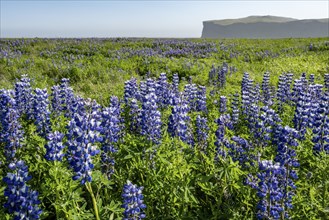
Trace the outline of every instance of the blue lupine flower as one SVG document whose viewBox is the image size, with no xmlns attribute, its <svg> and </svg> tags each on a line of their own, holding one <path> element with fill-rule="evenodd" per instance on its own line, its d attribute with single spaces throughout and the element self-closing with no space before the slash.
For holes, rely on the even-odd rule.
<svg viewBox="0 0 329 220">
<path fill-rule="evenodd" d="M 220 96 L 220 106 L 219 110 L 220 108 L 220 113 L 224 114 L 225 112 L 226 114 L 227 108 L 227 100 L 226 96 Z"/>
<path fill-rule="evenodd" d="M 141 128 L 141 111 L 140 107 L 139 107 L 136 99 L 131 99 L 129 106 L 129 119 L 130 127 L 129 125 L 130 130 L 136 133 L 139 133 Z"/>
<path fill-rule="evenodd" d="M 233 102 L 232 100 L 231 107 L 232 111 L 231 116 L 233 125 L 236 125 L 238 123 L 239 117 L 239 94 L 237 93 L 235 93 L 233 97 Z"/>
<path fill-rule="evenodd" d="M 15 157 L 16 152 L 18 148 L 22 147 L 22 141 L 24 132 L 21 125 L 19 121 L 19 111 L 16 109 L 17 107 L 15 100 L 12 96 L 12 90 L 0 90 L 0 121 L 1 125 L 0 136 L 0 142 L 4 143 L 4 153 L 7 159 L 9 160 Z"/>
<path fill-rule="evenodd" d="M 123 190 L 122 196 L 123 200 L 123 205 L 121 206 L 125 209 L 123 213 L 124 217 L 123 220 L 139 220 L 145 218 L 146 216 L 143 210 L 146 209 L 146 205 L 144 203 L 144 197 L 142 193 L 143 187 L 139 187 L 133 184 L 132 184 L 128 179 L 127 184 L 124 185 Z"/>
<path fill-rule="evenodd" d="M 101 142 L 102 138 L 100 136 L 101 126 L 101 115 L 99 110 L 100 106 L 96 103 L 89 100 L 84 101 L 80 100 L 78 103 L 77 110 L 74 114 L 68 126 L 68 160 L 70 165 L 73 169 L 76 174 L 73 178 L 73 180 L 81 179 L 81 185 L 92 181 L 91 171 L 94 167 L 92 161 L 92 157 L 100 152 L 95 144 L 97 142 Z"/>
<path fill-rule="evenodd" d="M 141 81 L 139 87 L 139 92 L 138 97 L 135 98 L 141 102 L 143 102 L 144 97 L 148 94 L 148 90 L 147 85 L 145 81 Z"/>
<path fill-rule="evenodd" d="M 171 115 L 169 117 L 168 129 L 168 133 L 173 137 L 178 137 L 184 142 L 188 144 L 193 145 L 193 139 L 189 124 L 190 122 L 190 118 L 188 115 L 189 107 L 186 100 L 182 100 L 182 98 L 181 97 L 177 98 L 177 96 L 174 101 Z"/>
<path fill-rule="evenodd" d="M 324 77 L 324 85 L 327 91 L 329 91 L 329 74 L 325 74 Z"/>
<path fill-rule="evenodd" d="M 275 160 L 276 162 L 280 163 L 280 166 L 284 167 L 285 171 L 282 178 L 280 183 L 283 189 L 284 210 L 284 214 L 287 218 L 288 214 L 288 209 L 292 209 L 292 198 L 294 194 L 295 187 L 294 180 L 298 178 L 295 168 L 299 167 L 299 164 L 296 158 L 297 155 L 295 149 L 298 145 L 297 138 L 299 137 L 298 132 L 294 129 L 287 126 L 283 127 L 285 128 L 281 128 L 280 137 L 279 135 L 277 154 Z"/>
<path fill-rule="evenodd" d="M 260 146 L 264 147 L 268 144 L 271 139 L 271 136 L 273 132 L 273 127 L 275 127 L 276 126 L 278 122 L 280 122 L 279 118 L 276 114 L 275 111 L 267 106 L 263 106 L 260 110 L 261 110 L 259 117 L 255 125 L 254 137 L 255 137 L 257 145 Z"/>
<path fill-rule="evenodd" d="M 323 97 L 325 97 L 325 94 L 323 94 L 322 89 L 323 89 L 323 85 L 319 84 L 313 84 L 309 86 L 310 100 L 310 104 L 308 122 L 308 127 L 313 128 L 314 126 L 314 121 L 316 120 L 317 114 L 317 109 L 318 109 Z"/>
<path fill-rule="evenodd" d="M 51 111 L 54 115 L 54 116 L 58 117 L 62 112 L 61 100 L 61 96 L 60 91 L 61 93 L 60 86 L 56 85 L 55 85 L 51 87 L 51 98 L 52 96 L 51 103 Z"/>
<path fill-rule="evenodd" d="M 233 141 L 232 143 L 228 142 L 224 143 L 227 145 L 225 145 L 228 149 L 228 155 L 230 155 L 233 160 L 234 161 L 238 161 L 241 166 L 244 167 L 253 166 L 254 164 L 253 160 L 256 158 L 251 151 L 252 147 L 248 142 L 248 141 L 242 138 L 237 136 L 234 136 L 230 139 Z"/>
<path fill-rule="evenodd" d="M 329 154 L 329 102 L 329 93 L 327 92 L 322 98 L 317 107 L 313 121 L 313 132 L 314 136 L 313 136 L 312 140 L 314 144 L 313 151 L 316 153 L 323 151 Z"/>
<path fill-rule="evenodd" d="M 170 92 L 169 83 L 167 82 L 167 78 L 166 73 L 161 73 L 159 79 L 157 80 L 156 87 L 156 95 L 158 99 L 157 98 L 157 103 L 159 106 L 160 107 L 165 107 L 169 105 L 170 103 L 171 96 Z"/>
<path fill-rule="evenodd" d="M 19 115 L 27 115 L 28 118 L 32 120 L 33 116 L 31 113 L 32 101 L 32 88 L 30 84 L 30 80 L 27 75 L 22 75 L 21 79 L 20 81 L 15 83 L 15 95 L 14 97 L 16 101 L 17 109 L 19 113 Z"/>
<path fill-rule="evenodd" d="M 130 101 L 129 100 L 134 98 L 138 98 L 138 91 L 137 80 L 135 78 L 131 78 L 131 79 L 125 82 L 124 89 L 124 100 L 126 104 Z"/>
<path fill-rule="evenodd" d="M 117 145 L 123 136 L 123 126 L 122 119 L 120 115 L 121 111 L 119 100 L 116 96 L 112 96 L 110 102 L 110 107 L 103 110 L 102 115 L 103 120 L 101 125 L 102 127 L 101 135 L 103 135 L 102 148 L 102 152 L 101 156 L 102 160 L 102 166 L 103 172 L 107 175 L 108 179 L 114 172 L 114 168 L 115 162 L 113 158 L 113 153 L 117 153 Z"/>
<path fill-rule="evenodd" d="M 186 84 L 184 90 L 183 96 L 184 98 L 187 102 L 191 111 L 195 111 L 197 108 L 198 90 L 195 84 Z M 205 98 L 203 98 L 202 103 L 203 104 L 205 104 Z"/>
<path fill-rule="evenodd" d="M 219 88 L 224 88 L 224 87 L 226 83 L 226 75 L 228 72 L 228 67 L 226 63 L 223 63 L 222 67 L 219 69 L 218 74 L 218 80 Z"/>
<path fill-rule="evenodd" d="M 141 115 L 141 134 L 145 136 L 147 139 L 155 144 L 159 144 L 162 136 L 161 131 L 162 122 L 161 121 L 161 115 L 160 111 L 158 111 L 156 102 L 157 98 L 152 87 L 150 89 L 151 92 L 145 96 L 143 101 Z"/>
<path fill-rule="evenodd" d="M 260 172 L 257 176 L 259 180 L 257 191 L 258 189 L 257 195 L 260 199 L 260 200 L 257 206 L 258 211 L 256 215 L 257 219 L 280 219 L 281 215 L 284 210 L 284 207 L 282 207 L 282 202 L 284 195 L 283 189 L 280 184 L 280 180 L 282 176 L 285 171 L 284 167 L 283 167 L 278 163 L 273 164 L 273 161 L 264 160 L 259 163 L 259 168 Z"/>
<path fill-rule="evenodd" d="M 204 86 L 199 86 L 199 88 L 197 92 L 196 103 L 196 111 L 201 111 L 206 113 L 207 112 L 206 99 L 206 87 Z"/>
<path fill-rule="evenodd" d="M 271 105 L 272 103 L 271 99 L 270 82 L 270 74 L 269 72 L 265 72 L 263 77 L 262 88 L 262 99 L 264 104 L 267 105 Z"/>
<path fill-rule="evenodd" d="M 50 114 L 49 107 L 49 103 L 47 91 L 46 89 L 42 90 L 38 88 L 36 89 L 35 90 L 35 94 L 33 97 L 33 113 L 35 121 L 35 125 L 37 126 L 37 131 L 42 137 L 46 137 L 47 133 L 49 133 L 51 129 Z"/>
<path fill-rule="evenodd" d="M 209 128 L 207 124 L 207 118 L 203 117 L 202 118 L 199 114 L 196 119 L 196 132 L 197 140 L 200 147 L 201 145 L 202 152 L 206 152 Z"/>
<path fill-rule="evenodd" d="M 314 84 L 315 77 L 314 74 L 310 74 L 309 78 L 309 82 L 310 84 Z"/>
<path fill-rule="evenodd" d="M 230 128 L 232 127 L 232 123 L 231 123 L 229 114 L 222 114 L 219 119 L 216 120 L 217 125 L 218 123 L 218 128 L 216 131 L 215 136 L 216 134 L 216 139 L 215 143 L 216 149 L 215 161 L 219 161 L 219 157 L 221 157 L 225 158 L 227 155 L 227 153 L 225 147 L 226 146 L 229 144 L 227 139 L 225 137 L 225 130 L 226 128 Z"/>
<path fill-rule="evenodd" d="M 73 115 L 75 110 L 74 108 L 75 96 L 73 92 L 73 88 L 69 86 L 69 79 L 65 78 L 64 77 L 61 81 L 61 84 L 59 85 L 60 93 L 60 101 L 61 105 L 60 105 L 59 109 L 64 112 L 66 117 L 71 118 Z"/>
<path fill-rule="evenodd" d="M 295 129 L 300 132 L 300 138 L 303 139 L 306 132 L 306 128 L 308 127 L 309 121 L 309 117 L 311 109 L 310 110 L 311 104 L 311 99 L 310 95 L 308 91 L 300 90 L 298 95 L 297 96 L 297 104 L 294 117 L 293 120 Z"/>
<path fill-rule="evenodd" d="M 217 70 L 215 66 L 213 65 L 215 64 L 213 64 L 210 70 L 208 75 L 209 83 L 215 84 L 216 82 Z"/>
<path fill-rule="evenodd" d="M 8 211 L 9 213 L 14 215 L 14 220 L 18 220 L 29 219 L 33 220 L 35 219 L 39 219 L 42 211 L 37 205 L 41 203 L 38 199 L 38 193 L 30 189 L 31 188 L 25 184 L 32 178 L 28 174 L 28 168 L 23 161 L 19 161 L 10 163 L 9 166 L 11 173 L 7 173 L 7 176 L 4 177 L 3 180 L 7 185 L 4 191 L 4 196 L 7 197 L 7 201 L 4 206 Z"/>
<path fill-rule="evenodd" d="M 250 91 L 252 86 L 252 81 L 249 77 L 249 74 L 246 72 L 243 77 L 241 87 L 242 105 L 242 113 L 246 115 L 248 115 L 250 103 L 251 103 Z"/>
<path fill-rule="evenodd" d="M 172 86 L 172 92 L 176 98 L 179 94 L 179 77 L 177 73 L 175 73 L 174 75 L 173 73 Z"/>
<path fill-rule="evenodd" d="M 46 150 L 45 159 L 49 161 L 62 161 L 62 159 L 64 156 L 63 150 L 64 148 L 63 142 L 64 134 L 61 133 L 57 131 L 56 131 L 48 134 L 47 139 L 48 141 L 46 145 L 45 146 Z"/>
</svg>

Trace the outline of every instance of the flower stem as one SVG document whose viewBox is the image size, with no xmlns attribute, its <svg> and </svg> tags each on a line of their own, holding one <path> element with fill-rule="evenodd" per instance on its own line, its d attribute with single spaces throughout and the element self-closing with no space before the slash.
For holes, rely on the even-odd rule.
<svg viewBox="0 0 329 220">
<path fill-rule="evenodd" d="M 86 187 L 91 196 L 94 210 L 95 215 L 96 219 L 96 220 L 100 220 L 98 212 L 98 210 L 95 196 L 94 195 L 90 182 L 87 182 L 86 185 Z"/>
</svg>

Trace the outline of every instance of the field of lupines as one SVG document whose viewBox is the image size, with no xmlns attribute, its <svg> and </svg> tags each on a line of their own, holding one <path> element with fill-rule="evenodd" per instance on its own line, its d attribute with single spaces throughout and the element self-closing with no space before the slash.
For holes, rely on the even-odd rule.
<svg viewBox="0 0 329 220">
<path fill-rule="evenodd" d="M 329 39 L 236 40 L 119 39 L 2 39 L 0 46 L 0 172 L 0 219 L 224 219 L 329 219 Z"/>
</svg>

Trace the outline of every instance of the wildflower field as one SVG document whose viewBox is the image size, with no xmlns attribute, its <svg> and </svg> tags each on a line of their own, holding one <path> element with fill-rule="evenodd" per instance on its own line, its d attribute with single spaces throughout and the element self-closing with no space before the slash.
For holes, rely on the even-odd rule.
<svg viewBox="0 0 329 220">
<path fill-rule="evenodd" d="M 61 219 L 72 220 L 95 219 L 99 220 L 128 219 L 329 219 L 329 38 L 309 39 L 254 40 L 152 39 L 124 38 L 102 39 L 0 39 L 0 220 L 13 219 Z"/>
</svg>

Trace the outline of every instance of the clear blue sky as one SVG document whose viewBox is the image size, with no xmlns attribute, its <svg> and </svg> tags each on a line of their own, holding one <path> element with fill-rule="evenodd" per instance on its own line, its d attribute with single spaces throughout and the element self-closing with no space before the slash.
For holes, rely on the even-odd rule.
<svg viewBox="0 0 329 220">
<path fill-rule="evenodd" d="M 185 0 L 177 1 L 86 1 L 39 1 L 23 1 L 1 0 L 1 19 L 0 23 L 1 27 L 0 37 L 200 37 L 202 29 L 202 21 L 207 20 L 234 18 L 239 18 L 254 15 L 270 15 L 290 17 L 301 19 L 314 18 L 329 18 L 329 0 L 319 1 L 278 1 L 189 1 Z"/>
</svg>

